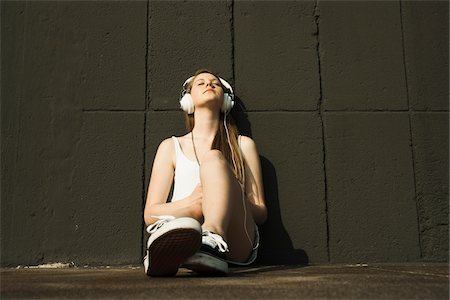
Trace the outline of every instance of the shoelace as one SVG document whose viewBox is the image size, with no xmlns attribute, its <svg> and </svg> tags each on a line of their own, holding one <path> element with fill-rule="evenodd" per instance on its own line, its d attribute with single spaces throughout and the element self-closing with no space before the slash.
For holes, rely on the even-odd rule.
<svg viewBox="0 0 450 300">
<path fill-rule="evenodd" d="M 204 230 L 202 236 L 202 243 L 206 244 L 212 247 L 213 248 L 218 248 L 220 252 L 224 253 L 225 252 L 229 252 L 228 246 L 227 244 L 220 235 L 211 232 L 207 230 Z"/>
<path fill-rule="evenodd" d="M 175 219 L 175 217 L 170 215 L 151 215 L 152 218 L 159 219 L 159 220 L 154 223 L 150 225 L 146 228 L 146 231 L 151 234 L 155 232 L 162 226 L 166 223 Z"/>
<path fill-rule="evenodd" d="M 152 224 L 147 227 L 146 230 L 149 234 L 153 234 L 155 232 L 166 223 L 170 221 L 166 219 L 161 219 Z"/>
</svg>

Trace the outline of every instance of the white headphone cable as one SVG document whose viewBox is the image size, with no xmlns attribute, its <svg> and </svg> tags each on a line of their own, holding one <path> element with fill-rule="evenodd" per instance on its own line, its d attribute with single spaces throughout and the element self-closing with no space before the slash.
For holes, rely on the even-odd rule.
<svg viewBox="0 0 450 300">
<path fill-rule="evenodd" d="M 244 219 L 243 224 L 244 230 L 251 246 L 253 251 L 254 250 L 256 249 L 258 245 L 254 247 L 251 239 L 246 226 L 247 212 L 245 201 L 245 171 L 245 166 L 243 166 L 243 180 L 244 182 L 242 184 L 238 179 L 238 182 L 241 188 L 242 200 L 243 207 L 244 213 Z M 237 167 L 234 155 L 234 153 L 230 140 L 229 132 L 227 127 L 226 120 L 227 113 L 225 111 L 224 116 L 224 125 L 227 137 L 228 144 L 230 148 L 233 162 L 235 170 L 237 170 Z"/>
</svg>

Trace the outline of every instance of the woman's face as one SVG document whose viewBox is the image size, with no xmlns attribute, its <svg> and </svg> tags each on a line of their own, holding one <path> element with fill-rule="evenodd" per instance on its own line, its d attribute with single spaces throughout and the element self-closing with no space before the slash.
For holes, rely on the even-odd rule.
<svg viewBox="0 0 450 300">
<path fill-rule="evenodd" d="M 212 74 L 206 73 L 201 73 L 194 78 L 190 93 L 192 97 L 194 102 L 194 106 L 198 107 L 208 103 L 208 107 L 209 106 L 213 105 L 219 108 L 223 105 L 224 92 L 222 86 L 218 78 Z"/>
</svg>

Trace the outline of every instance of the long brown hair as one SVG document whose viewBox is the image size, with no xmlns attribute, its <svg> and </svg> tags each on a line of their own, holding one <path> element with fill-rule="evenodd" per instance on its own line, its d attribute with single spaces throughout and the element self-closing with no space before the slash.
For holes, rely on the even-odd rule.
<svg viewBox="0 0 450 300">
<path fill-rule="evenodd" d="M 211 149 L 219 150 L 231 166 L 236 177 L 241 184 L 244 184 L 245 177 L 244 172 L 244 162 L 242 154 L 239 147 L 238 136 L 239 132 L 235 121 L 230 113 L 227 114 L 226 119 L 226 124 L 229 135 L 229 144 L 228 142 L 227 133 L 224 124 L 225 113 L 221 113 L 220 116 L 219 127 L 212 144 Z M 195 77 L 200 74 L 204 73 L 208 73 L 218 78 L 219 80 L 219 76 L 212 72 L 206 69 L 200 69 L 195 72 L 194 77 L 188 84 L 186 88 L 186 92 L 190 93 Z M 186 127 L 189 132 L 193 130 L 195 123 L 194 114 L 185 114 Z M 225 87 L 221 86 L 224 90 L 225 93 Z M 232 149 L 230 149 L 230 143 Z"/>
</svg>

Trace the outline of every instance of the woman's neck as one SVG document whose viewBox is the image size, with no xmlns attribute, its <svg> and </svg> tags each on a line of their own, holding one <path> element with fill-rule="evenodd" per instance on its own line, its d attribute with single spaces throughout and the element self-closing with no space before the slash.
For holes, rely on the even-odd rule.
<svg viewBox="0 0 450 300">
<path fill-rule="evenodd" d="M 195 124 L 192 131 L 195 138 L 212 143 L 219 127 L 220 118 L 220 114 L 215 114 L 209 110 L 197 110 L 194 116 L 195 120 Z"/>
</svg>

